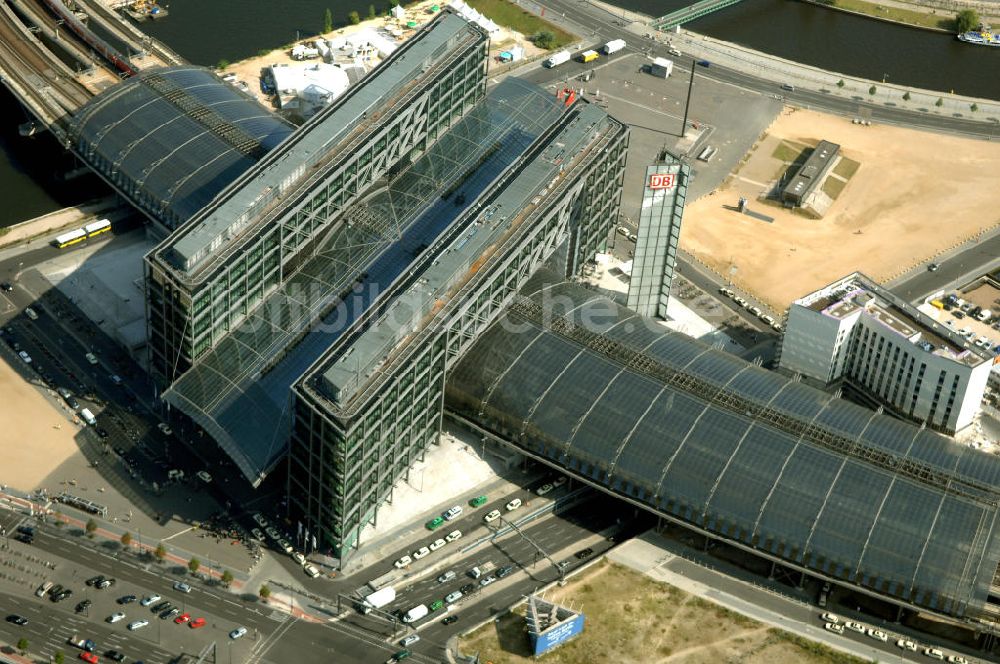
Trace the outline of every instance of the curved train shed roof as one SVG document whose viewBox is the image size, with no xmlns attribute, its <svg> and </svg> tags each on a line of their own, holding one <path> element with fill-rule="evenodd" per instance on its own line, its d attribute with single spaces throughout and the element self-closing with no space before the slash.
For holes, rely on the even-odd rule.
<svg viewBox="0 0 1000 664">
<path fill-rule="evenodd" d="M 73 116 L 70 135 L 74 151 L 140 208 L 172 229 L 177 227 L 208 203 L 214 196 L 294 131 L 295 127 L 203 67 L 179 66 L 149 70 L 104 92 L 88 102 Z"/>
<path fill-rule="evenodd" d="M 449 408 L 509 438 L 531 452 L 662 513 L 765 555 L 898 601 L 954 616 L 977 615 L 985 605 L 1000 559 L 1000 539 L 997 524 L 1000 459 L 957 444 L 940 435 L 882 415 L 747 362 L 642 317 L 581 286 L 562 283 L 520 298 L 455 367 L 448 381 Z"/>
</svg>

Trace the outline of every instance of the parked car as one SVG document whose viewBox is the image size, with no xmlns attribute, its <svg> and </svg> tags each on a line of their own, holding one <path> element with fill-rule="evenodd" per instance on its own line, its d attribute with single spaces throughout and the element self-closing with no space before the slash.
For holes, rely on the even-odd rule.
<svg viewBox="0 0 1000 664">
<path fill-rule="evenodd" d="M 425 523 L 425 527 L 429 530 L 434 530 L 439 527 L 445 523 L 445 519 L 439 516 L 438 516 Z"/>
<path fill-rule="evenodd" d="M 115 623 L 123 620 L 127 615 L 123 612 L 117 612 L 111 615 L 105 620 L 109 623 Z"/>
<path fill-rule="evenodd" d="M 487 513 L 483 518 L 484 522 L 489 523 L 495 520 L 501 516 L 501 511 L 494 509 Z"/>
<path fill-rule="evenodd" d="M 483 505 L 488 501 L 488 497 L 484 495 L 481 495 L 474 498 L 469 501 L 470 507 L 477 508 Z"/>
<path fill-rule="evenodd" d="M 149 620 L 139 620 L 131 623 L 127 626 L 127 630 L 133 631 L 137 630 L 149 624 Z"/>
<path fill-rule="evenodd" d="M 444 519 L 449 521 L 453 520 L 461 515 L 464 509 L 460 506 L 456 505 L 444 512 L 443 515 Z"/>
<path fill-rule="evenodd" d="M 446 540 L 439 538 L 427 546 L 432 552 L 437 550 L 446 545 Z"/>
<path fill-rule="evenodd" d="M 543 496 L 552 491 L 555 487 L 550 483 L 544 484 L 536 490 L 536 495 Z"/>
<path fill-rule="evenodd" d="M 825 623 L 824 628 L 829 631 L 839 634 L 844 634 L 844 626 L 840 624 L 836 623 L 829 623 Z"/>
<path fill-rule="evenodd" d="M 422 559 L 424 557 L 429 554 L 429 550 L 427 546 L 422 546 L 411 554 L 413 559 L 416 560 Z"/>
<path fill-rule="evenodd" d="M 411 564 L 413 560 L 409 555 L 405 555 L 398 560 L 393 564 L 397 569 L 401 569 Z"/>
<path fill-rule="evenodd" d="M 437 583 L 445 583 L 456 578 L 457 575 L 455 571 L 450 570 L 437 577 Z"/>
<path fill-rule="evenodd" d="M 189 626 L 191 629 L 195 629 L 203 627 L 206 623 L 206 621 L 203 617 L 199 617 L 190 621 Z"/>
<path fill-rule="evenodd" d="M 509 512 L 518 509 L 522 504 L 521 498 L 514 498 L 505 505 L 505 509 Z"/>
<path fill-rule="evenodd" d="M 149 606 L 155 602 L 157 602 L 162 599 L 159 595 L 154 594 L 144 598 L 139 602 L 141 606 L 145 607 Z"/>
<path fill-rule="evenodd" d="M 453 542 L 457 540 L 462 537 L 462 532 L 459 530 L 455 530 L 446 535 L 445 540 L 448 542 Z"/>
</svg>

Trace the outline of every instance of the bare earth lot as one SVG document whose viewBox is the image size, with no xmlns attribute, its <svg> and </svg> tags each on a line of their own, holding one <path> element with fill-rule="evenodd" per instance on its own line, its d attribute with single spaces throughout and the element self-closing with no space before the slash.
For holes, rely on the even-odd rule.
<svg viewBox="0 0 1000 664">
<path fill-rule="evenodd" d="M 735 265 L 734 284 L 758 296 L 776 310 L 783 311 L 792 300 L 857 269 L 883 282 L 1000 223 L 1000 187 L 996 187 L 996 174 L 1000 172 L 1000 144 L 879 125 L 868 127 L 851 124 L 848 120 L 811 111 L 785 109 L 749 156 L 747 162 L 715 193 L 687 206 L 680 245 L 727 278 Z M 844 156 L 860 164 L 823 219 L 814 220 L 756 200 L 782 171 L 782 161 L 773 155 L 783 140 L 812 146 L 821 138 L 840 144 Z M 747 196 L 751 209 L 776 218 L 771 224 L 725 209 L 736 204 L 739 196 Z"/>
<path fill-rule="evenodd" d="M 546 594 L 547 598 L 583 611 L 587 617 L 583 635 L 544 656 L 548 664 L 580 664 L 613 662 L 623 664 L 696 663 L 738 662 L 748 664 L 787 662 L 802 664 L 856 664 L 860 660 L 767 626 L 619 565 L 603 561 L 567 584 Z M 460 643 L 460 651 L 466 655 L 479 653 L 481 662 L 497 664 L 528 664 L 532 662 L 521 606 L 520 613 L 504 615 L 497 623 L 485 625 Z"/>
</svg>

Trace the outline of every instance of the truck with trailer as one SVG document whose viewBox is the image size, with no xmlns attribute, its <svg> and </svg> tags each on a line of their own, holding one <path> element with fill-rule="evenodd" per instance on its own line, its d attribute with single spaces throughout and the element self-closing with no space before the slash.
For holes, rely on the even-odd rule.
<svg viewBox="0 0 1000 664">
<path fill-rule="evenodd" d="M 364 597 L 357 605 L 357 609 L 364 614 L 369 614 L 374 609 L 379 609 L 393 602 L 396 598 L 396 593 L 393 587 L 387 586 Z"/>
<path fill-rule="evenodd" d="M 618 52 L 622 50 L 626 47 L 626 41 L 622 39 L 615 39 L 606 43 L 603 47 L 603 51 L 606 55 L 610 55 L 614 53 Z"/>
<path fill-rule="evenodd" d="M 424 603 L 410 609 L 403 617 L 403 623 L 412 623 L 428 615 L 429 611 L 428 607 Z"/>
<path fill-rule="evenodd" d="M 553 68 L 570 60 L 571 59 L 571 55 L 569 51 L 564 50 L 554 54 L 545 60 L 543 64 L 548 68 Z"/>
</svg>

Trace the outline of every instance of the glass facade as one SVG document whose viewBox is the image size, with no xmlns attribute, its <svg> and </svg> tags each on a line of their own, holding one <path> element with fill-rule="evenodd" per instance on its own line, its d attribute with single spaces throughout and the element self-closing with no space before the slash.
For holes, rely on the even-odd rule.
<svg viewBox="0 0 1000 664">
<path fill-rule="evenodd" d="M 485 95 L 485 61 L 488 45 L 485 34 L 470 31 L 468 38 L 439 53 L 435 68 L 429 66 L 405 94 L 384 100 L 385 122 L 373 122 L 359 139 L 353 132 L 346 141 L 330 146 L 330 156 L 320 161 L 321 169 L 303 178 L 303 184 L 252 234 L 199 264 L 196 277 L 178 268 L 168 241 L 147 257 L 147 280 L 150 284 L 149 320 L 152 375 L 165 385 L 170 384 L 229 334 L 270 294 L 300 268 L 330 225 L 376 181 L 389 176 L 428 148 L 448 128 L 470 111 Z"/>
<path fill-rule="evenodd" d="M 587 108 L 588 114 L 604 116 L 606 123 L 585 139 L 590 147 L 599 145 L 602 149 L 581 150 L 582 157 L 567 157 L 561 181 L 538 196 L 520 191 L 520 176 L 512 176 L 501 190 L 523 197 L 522 209 L 506 209 L 511 229 L 484 252 L 472 251 L 471 261 L 448 301 L 439 300 L 414 337 L 391 350 L 392 357 L 345 401 L 330 393 L 321 372 L 336 358 L 358 353 L 356 339 L 337 346 L 295 388 L 295 422 L 290 449 L 289 492 L 293 521 L 298 521 L 343 560 L 360 544 L 359 534 L 368 523 L 377 523 L 377 506 L 392 498 L 392 485 L 406 477 L 410 466 L 439 435 L 442 408 L 441 391 L 449 370 L 505 308 L 515 294 L 562 243 L 573 243 L 568 256 L 583 256 L 617 216 L 628 131 L 595 108 Z M 549 133 L 531 153 L 531 164 L 551 165 L 542 147 L 566 151 L 566 145 Z M 317 450 L 331 445 L 343 453 L 330 472 L 316 465 Z M 569 133 L 579 118 L 571 114 L 560 121 Z M 534 180 L 529 166 L 522 166 L 524 180 Z M 602 185 L 612 189 L 605 200 Z"/>
<path fill-rule="evenodd" d="M 668 302 L 675 268 L 677 251 L 690 171 L 688 166 L 668 155 L 664 162 L 647 167 L 627 302 L 629 308 L 645 316 L 666 318 Z"/>
<path fill-rule="evenodd" d="M 1000 559 L 998 517 L 1000 460 L 928 431 L 866 409 L 741 360 L 631 312 L 578 285 L 550 285 L 514 302 L 504 325 L 493 325 L 448 376 L 447 407 L 524 449 L 677 522 L 773 560 L 903 604 L 952 616 L 973 618 L 982 615 Z M 544 303 L 561 301 L 559 311 Z"/>
</svg>

